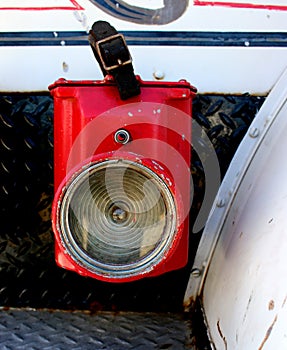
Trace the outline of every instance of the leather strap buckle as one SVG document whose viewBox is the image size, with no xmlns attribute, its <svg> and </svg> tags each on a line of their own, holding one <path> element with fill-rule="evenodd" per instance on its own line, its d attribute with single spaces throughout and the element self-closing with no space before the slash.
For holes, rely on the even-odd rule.
<svg viewBox="0 0 287 350">
<path fill-rule="evenodd" d="M 129 53 L 128 47 L 124 37 L 122 34 L 115 34 L 98 41 L 95 43 L 97 52 L 100 60 L 104 69 L 108 72 L 114 69 L 116 69 L 122 66 L 132 63 L 132 59 Z M 120 58 L 117 58 L 117 64 L 111 65 L 107 65 L 107 64 L 103 56 L 101 45 L 106 44 L 104 43 L 109 43 L 115 39 L 119 39 L 123 42 L 121 46 L 125 48 L 128 55 L 128 58 L 122 61 Z"/>
</svg>

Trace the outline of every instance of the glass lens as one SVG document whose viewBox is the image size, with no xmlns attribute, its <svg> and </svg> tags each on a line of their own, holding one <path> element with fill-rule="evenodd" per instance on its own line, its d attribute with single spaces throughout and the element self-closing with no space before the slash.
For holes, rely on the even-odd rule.
<svg viewBox="0 0 287 350">
<path fill-rule="evenodd" d="M 99 164 L 95 164 L 79 174 L 70 185 L 64 197 L 61 208 L 61 224 L 65 239 L 77 259 L 88 261 L 95 268 L 104 271 L 114 271 L 118 273 L 141 267 L 145 268 L 163 255 L 170 246 L 175 231 L 176 213 L 173 198 L 168 188 L 161 178 L 148 168 L 137 163 L 123 160 L 119 161 L 111 160 Z"/>
</svg>

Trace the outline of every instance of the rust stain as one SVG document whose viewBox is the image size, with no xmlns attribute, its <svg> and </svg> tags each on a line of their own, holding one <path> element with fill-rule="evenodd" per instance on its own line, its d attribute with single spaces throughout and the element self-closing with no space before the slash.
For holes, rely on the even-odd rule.
<svg viewBox="0 0 287 350">
<path fill-rule="evenodd" d="M 268 311 L 269 309 L 270 311 L 274 309 L 275 304 L 274 300 L 270 300 L 268 307 Z"/>
<path fill-rule="evenodd" d="M 287 300 L 287 296 L 285 296 L 285 297 L 282 304 L 282 307 L 283 309 Z"/>
<path fill-rule="evenodd" d="M 223 334 L 220 326 L 220 320 L 218 320 L 217 323 L 217 327 L 219 334 L 223 341 L 225 346 L 225 350 L 227 350 L 227 343 L 226 338 Z"/>
<path fill-rule="evenodd" d="M 262 342 L 258 349 L 258 350 L 262 350 L 270 335 L 277 320 L 277 315 L 276 315 L 273 321 L 268 329 Z"/>
<path fill-rule="evenodd" d="M 193 311 L 195 308 L 196 302 L 196 298 L 192 297 L 188 298 L 190 299 L 184 301 L 183 303 L 184 311 L 187 312 Z"/>
</svg>

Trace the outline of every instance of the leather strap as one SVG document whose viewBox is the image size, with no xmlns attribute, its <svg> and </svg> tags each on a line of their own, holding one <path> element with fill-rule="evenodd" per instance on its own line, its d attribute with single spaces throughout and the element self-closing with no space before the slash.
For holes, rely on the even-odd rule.
<svg viewBox="0 0 287 350">
<path fill-rule="evenodd" d="M 104 75 L 112 75 L 116 83 L 122 100 L 124 100 L 136 95 L 140 94 L 140 87 L 133 70 L 132 61 L 128 48 L 123 35 L 118 33 L 115 28 L 111 26 L 108 22 L 102 21 L 96 21 L 93 25 L 89 33 L 89 41 L 96 59 L 98 62 Z"/>
</svg>

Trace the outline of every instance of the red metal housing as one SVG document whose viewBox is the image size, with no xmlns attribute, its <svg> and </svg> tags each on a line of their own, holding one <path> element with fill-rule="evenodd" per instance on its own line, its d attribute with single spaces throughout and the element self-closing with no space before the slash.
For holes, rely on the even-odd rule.
<svg viewBox="0 0 287 350">
<path fill-rule="evenodd" d="M 197 90 L 185 81 L 173 82 L 144 82 L 140 80 L 141 94 L 126 101 L 120 99 L 112 78 L 108 76 L 102 81 L 68 81 L 61 78 L 49 87 L 54 99 L 54 151 L 55 197 L 53 205 L 52 219 L 55 236 L 55 253 L 57 264 L 64 268 L 75 271 L 80 274 L 111 282 L 126 282 L 149 276 L 156 276 L 165 272 L 181 268 L 186 265 L 188 258 L 188 215 L 190 207 L 190 180 L 192 100 Z M 121 275 L 111 263 L 115 273 L 110 272 L 100 273 L 89 262 L 85 263 L 80 259 L 75 258 L 71 245 L 65 237 L 59 216 L 63 201 L 69 202 L 69 198 L 64 199 L 69 191 L 69 186 L 76 186 L 78 176 L 106 162 L 113 165 L 115 160 L 121 160 L 146 174 L 150 174 L 151 180 L 160 185 L 175 205 L 176 216 L 169 220 L 174 222 L 175 232 L 173 238 L 159 259 L 155 258 L 155 263 L 142 268 L 137 273 L 137 268 Z M 79 255 L 83 254 L 79 249 Z"/>
</svg>

